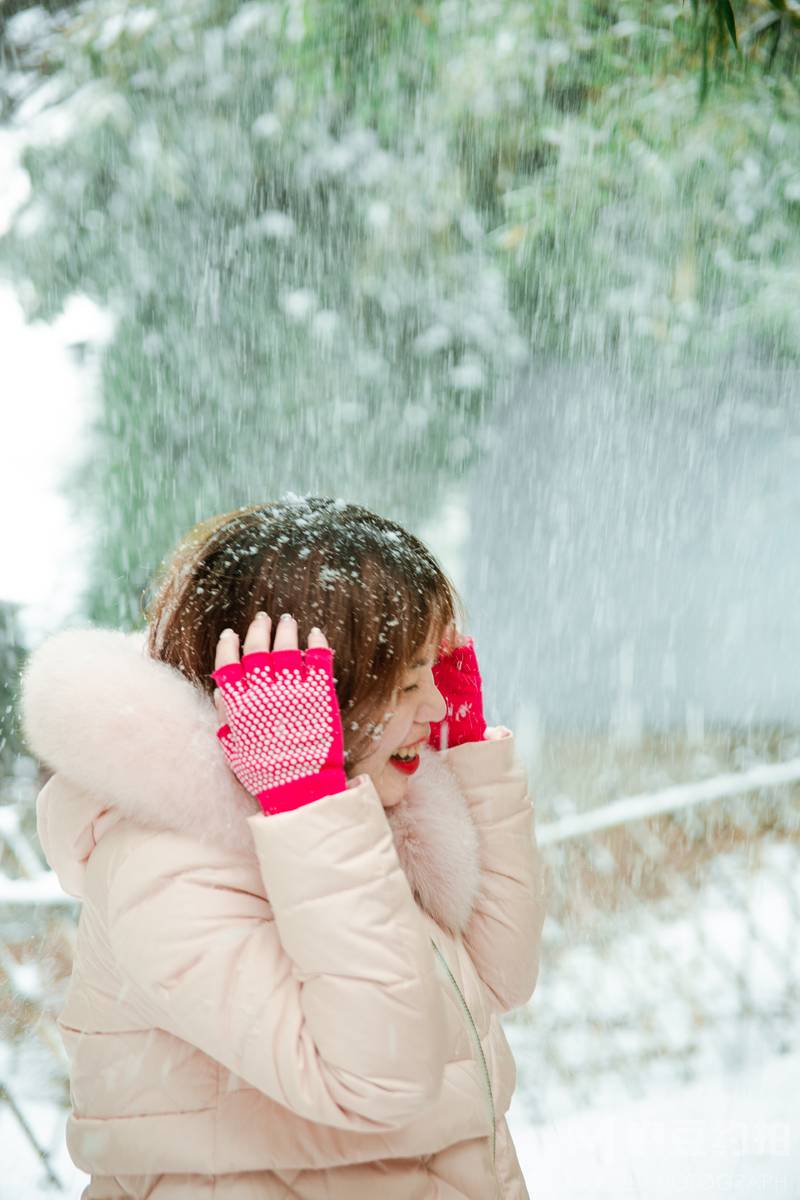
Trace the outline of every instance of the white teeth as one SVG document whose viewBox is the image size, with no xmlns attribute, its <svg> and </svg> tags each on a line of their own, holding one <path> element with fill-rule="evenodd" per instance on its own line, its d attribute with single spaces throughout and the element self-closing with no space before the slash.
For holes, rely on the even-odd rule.
<svg viewBox="0 0 800 1200">
<path fill-rule="evenodd" d="M 411 761 L 417 757 L 420 748 L 423 743 L 423 739 L 422 739 L 410 749 L 407 748 L 392 755 L 391 757 L 400 759 L 404 761 Z"/>
</svg>

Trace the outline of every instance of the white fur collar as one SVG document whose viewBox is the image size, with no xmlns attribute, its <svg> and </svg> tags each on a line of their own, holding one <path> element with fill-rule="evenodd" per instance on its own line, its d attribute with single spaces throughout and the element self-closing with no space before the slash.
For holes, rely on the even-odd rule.
<svg viewBox="0 0 800 1200">
<path fill-rule="evenodd" d="M 61 805 L 59 813 L 49 813 L 39 798 L 39 834 L 48 859 L 69 891 L 80 895 L 78 881 L 97 837 L 121 816 L 146 826 L 181 831 L 251 856 L 255 851 L 245 817 L 259 811 L 257 802 L 240 786 L 223 757 L 215 735 L 218 722 L 213 702 L 176 670 L 147 656 L 144 635 L 98 629 L 70 630 L 50 637 L 30 656 L 23 676 L 22 713 L 26 737 L 34 754 L 58 774 L 47 788 L 50 808 Z M 479 839 L 455 776 L 436 751 L 424 748 L 418 772 L 411 778 L 406 799 L 386 812 L 401 864 L 417 901 L 444 929 L 464 932 L 479 888 Z"/>
</svg>

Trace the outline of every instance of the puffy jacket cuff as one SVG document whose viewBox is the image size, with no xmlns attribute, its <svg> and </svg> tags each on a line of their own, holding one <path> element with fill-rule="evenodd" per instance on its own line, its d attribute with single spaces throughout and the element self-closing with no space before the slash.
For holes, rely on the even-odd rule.
<svg viewBox="0 0 800 1200">
<path fill-rule="evenodd" d="M 515 736 L 509 731 L 505 736 L 498 736 L 498 730 L 505 727 L 496 727 L 485 730 L 483 740 L 465 743 L 442 752 L 442 758 L 456 774 L 459 779 L 470 785 L 480 785 L 494 782 L 509 772 L 515 765 Z M 487 732 L 494 735 L 487 738 Z"/>
<path fill-rule="evenodd" d="M 380 878 L 384 887 L 386 875 L 396 876 L 399 887 L 405 892 L 408 884 L 400 869 L 389 824 L 371 778 L 362 774 L 347 781 L 340 792 L 323 795 L 305 808 L 273 813 L 266 822 L 260 813 L 247 818 L 265 879 L 269 882 L 270 898 L 276 911 L 287 905 L 293 909 L 301 895 L 305 901 L 329 887 L 333 893 L 343 881 L 349 888 L 355 884 L 364 863 L 364 885 L 370 888 L 376 878 Z M 396 899 L 387 888 L 387 899 Z"/>
</svg>

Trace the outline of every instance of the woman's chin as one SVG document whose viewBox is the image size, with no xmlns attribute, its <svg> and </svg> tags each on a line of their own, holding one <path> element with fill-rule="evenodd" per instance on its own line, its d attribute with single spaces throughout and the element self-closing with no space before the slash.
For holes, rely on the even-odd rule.
<svg viewBox="0 0 800 1200">
<path fill-rule="evenodd" d="M 351 778 L 362 773 L 368 775 L 371 779 L 384 807 L 389 808 L 395 806 L 403 800 L 407 793 L 409 778 L 392 766 L 387 760 L 382 767 L 374 767 L 368 763 L 358 763 L 352 769 Z"/>
<path fill-rule="evenodd" d="M 389 764 L 388 762 L 380 773 L 372 776 L 374 785 L 384 807 L 389 808 L 401 802 L 405 798 L 409 780 Z"/>
</svg>

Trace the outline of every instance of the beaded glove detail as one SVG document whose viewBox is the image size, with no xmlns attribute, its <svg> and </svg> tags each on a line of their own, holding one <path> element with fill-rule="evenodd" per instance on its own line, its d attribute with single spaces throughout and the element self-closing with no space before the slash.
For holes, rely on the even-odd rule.
<svg viewBox="0 0 800 1200">
<path fill-rule="evenodd" d="M 260 651 L 244 655 L 240 662 L 223 666 L 210 674 L 221 692 L 229 722 L 216 731 L 231 769 L 244 787 L 258 799 L 263 811 L 268 814 L 290 811 L 319 798 L 345 790 L 343 729 L 333 676 L 333 649 L 317 647 L 305 650 Z"/>
</svg>

